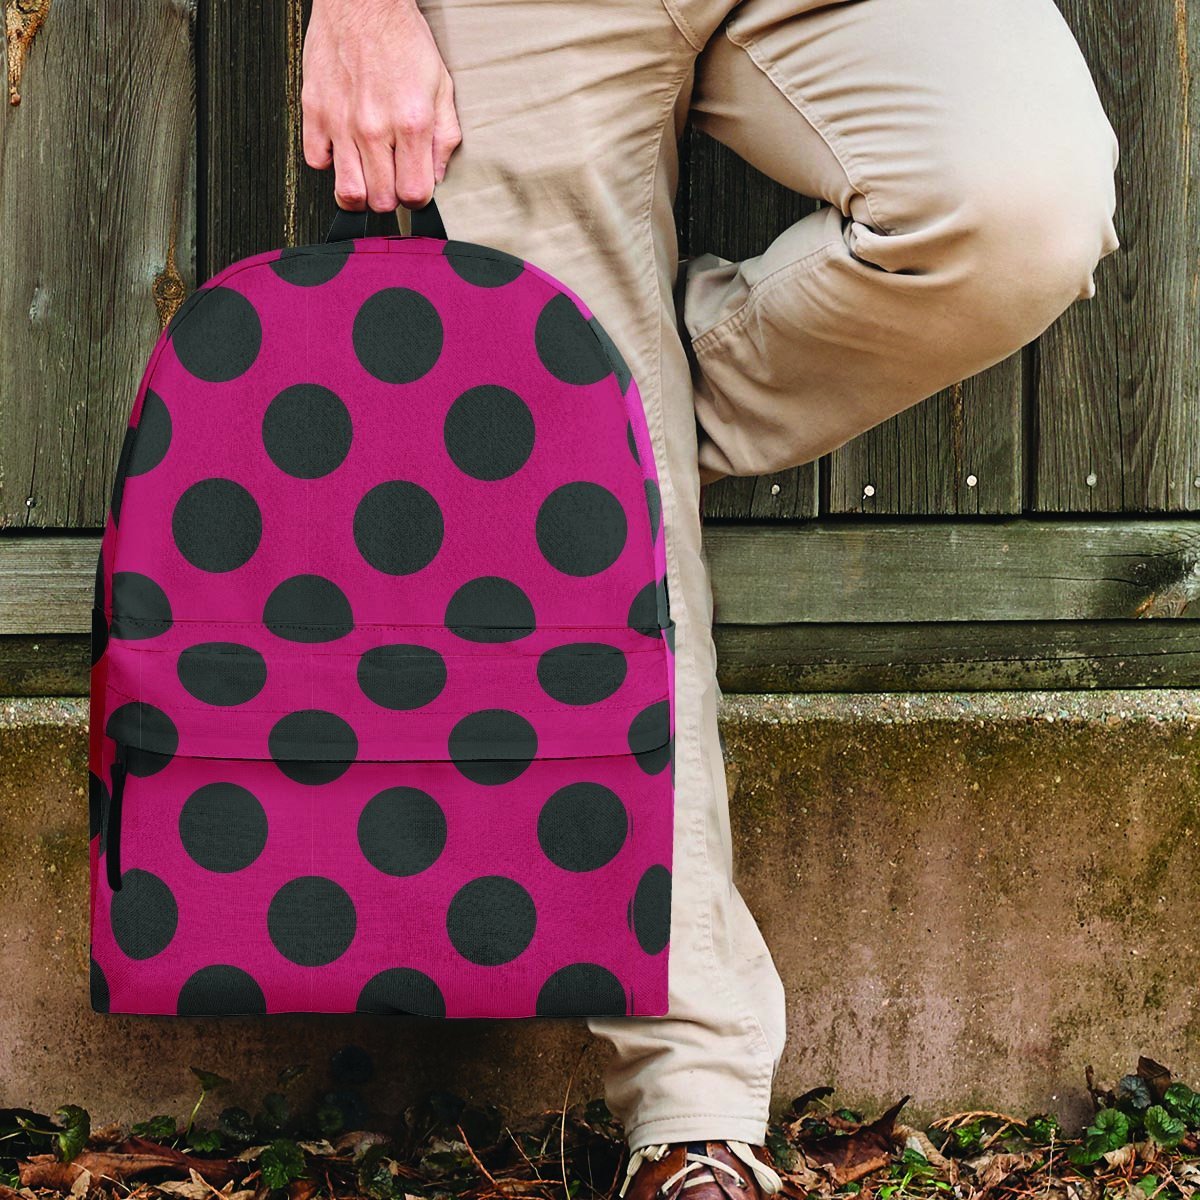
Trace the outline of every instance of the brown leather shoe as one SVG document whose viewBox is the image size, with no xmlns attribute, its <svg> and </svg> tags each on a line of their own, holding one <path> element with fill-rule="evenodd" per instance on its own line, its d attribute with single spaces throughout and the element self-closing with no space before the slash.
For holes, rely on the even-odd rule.
<svg viewBox="0 0 1200 1200">
<path fill-rule="evenodd" d="M 788 1188 L 774 1167 L 767 1148 L 736 1141 L 708 1141 L 648 1146 L 633 1152 L 619 1196 L 628 1200 L 760 1200 L 779 1194 L 795 1197 L 803 1194 Z"/>
</svg>

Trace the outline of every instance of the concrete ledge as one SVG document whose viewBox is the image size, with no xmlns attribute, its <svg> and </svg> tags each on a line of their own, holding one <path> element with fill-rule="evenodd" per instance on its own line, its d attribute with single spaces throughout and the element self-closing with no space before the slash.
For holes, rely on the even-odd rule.
<svg viewBox="0 0 1200 1200">
<path fill-rule="evenodd" d="M 874 1109 L 909 1091 L 913 1118 L 977 1104 L 1015 1110 L 1055 1109 L 1070 1123 L 1087 1114 L 1081 1071 L 1091 1061 L 1102 1075 L 1120 1074 L 1144 1051 L 1191 1079 L 1200 1075 L 1200 922 L 1200 691 L 1129 691 L 725 696 L 721 706 L 741 887 L 758 915 L 790 992 L 791 1041 L 776 1087 L 780 1102 L 815 1084 L 833 1083 L 843 1101 Z M 225 1103 L 256 1102 L 285 1064 L 310 1061 L 315 1069 L 297 1083 L 318 1089 L 329 1053 L 350 1041 L 368 1047 L 380 1068 L 371 1101 L 390 1112 L 427 1088 L 442 1087 L 518 1111 L 562 1102 L 566 1078 L 576 1069 L 573 1098 L 599 1094 L 604 1052 L 578 1023 L 558 1022 L 433 1024 L 361 1017 L 298 1017 L 213 1021 L 95 1016 L 87 1006 L 85 700 L 0 700 L 0 1104 L 85 1103 L 99 1120 L 187 1111 L 195 1097 L 189 1064 L 217 1070 L 238 1081 Z"/>
</svg>

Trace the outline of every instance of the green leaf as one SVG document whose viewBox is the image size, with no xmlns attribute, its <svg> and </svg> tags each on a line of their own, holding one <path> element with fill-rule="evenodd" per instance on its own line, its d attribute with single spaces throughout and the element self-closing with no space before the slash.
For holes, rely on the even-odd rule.
<svg viewBox="0 0 1200 1200">
<path fill-rule="evenodd" d="M 1052 1114 L 1035 1114 L 1028 1119 L 1025 1128 L 1027 1139 L 1036 1144 L 1046 1144 L 1053 1140 L 1061 1140 L 1061 1129 L 1057 1117 Z"/>
<path fill-rule="evenodd" d="M 222 1111 L 218 1119 L 218 1126 L 222 1134 L 232 1142 L 237 1144 L 248 1145 L 255 1139 L 256 1131 L 251 1116 L 245 1109 L 238 1107 L 228 1107 Z"/>
<path fill-rule="evenodd" d="M 1136 1112 L 1144 1112 L 1154 1101 L 1147 1083 L 1141 1076 L 1134 1074 L 1127 1074 L 1120 1079 L 1117 1087 L 1118 1103 Z"/>
<path fill-rule="evenodd" d="M 135 1135 L 159 1142 L 169 1141 L 177 1136 L 177 1124 L 174 1117 L 167 1115 L 157 1115 L 146 1121 L 133 1125 L 131 1131 Z"/>
<path fill-rule="evenodd" d="M 1085 1130 L 1081 1144 L 1070 1147 L 1067 1153 L 1070 1160 L 1078 1165 L 1089 1165 L 1098 1161 L 1104 1154 L 1128 1144 L 1130 1132 L 1130 1119 L 1124 1112 L 1115 1108 L 1104 1108 L 1097 1113 L 1092 1125 Z"/>
<path fill-rule="evenodd" d="M 324 1102 L 318 1107 L 315 1118 L 318 1130 L 325 1137 L 332 1137 L 343 1131 L 345 1124 L 344 1115 L 341 1108 L 334 1103 Z"/>
<path fill-rule="evenodd" d="M 1141 1190 L 1147 1195 L 1152 1194 L 1157 1188 L 1159 1184 L 1159 1178 L 1155 1175 L 1149 1174 L 1136 1182 L 1135 1186 Z"/>
<path fill-rule="evenodd" d="M 1126 1144 L 1129 1140 L 1130 1122 L 1126 1114 L 1115 1108 L 1106 1108 L 1098 1112 L 1092 1124 L 1086 1131 L 1087 1138 L 1103 1145 L 1102 1153 L 1117 1149 Z"/>
<path fill-rule="evenodd" d="M 55 1111 L 53 1118 L 62 1129 L 57 1135 L 58 1156 L 63 1162 L 70 1162 L 83 1150 L 90 1135 L 90 1118 L 88 1112 L 78 1105 L 64 1105 Z"/>
<path fill-rule="evenodd" d="M 203 1092 L 215 1091 L 228 1085 L 231 1081 L 216 1073 L 192 1066 L 190 1069 L 200 1082 Z"/>
<path fill-rule="evenodd" d="M 279 1138 L 270 1143 L 263 1151 L 259 1161 L 263 1182 L 269 1187 L 275 1189 L 286 1187 L 290 1181 L 304 1177 L 306 1169 L 304 1155 L 295 1142 L 285 1138 Z"/>
<path fill-rule="evenodd" d="M 1183 1083 L 1173 1083 L 1167 1088 L 1163 1098 L 1163 1105 L 1173 1115 L 1179 1118 L 1190 1128 L 1200 1127 L 1200 1095 Z"/>
<path fill-rule="evenodd" d="M 378 1143 L 371 1145 L 363 1154 L 358 1165 L 358 1182 L 360 1191 L 376 1200 L 389 1200 L 396 1193 L 395 1180 L 391 1170 L 392 1161 L 389 1156 L 390 1147 L 384 1144 Z"/>
<path fill-rule="evenodd" d="M 1154 1105 L 1147 1110 L 1145 1116 L 1146 1133 L 1156 1142 L 1170 1150 L 1180 1144 L 1187 1132 L 1184 1122 L 1160 1105 Z"/>
<path fill-rule="evenodd" d="M 953 1134 L 956 1149 L 961 1152 L 968 1153 L 978 1148 L 983 1134 L 983 1123 L 980 1119 L 955 1128 Z"/>
<path fill-rule="evenodd" d="M 194 1129 L 188 1134 L 187 1141 L 189 1146 L 194 1150 L 200 1153 L 213 1153 L 221 1149 L 222 1141 L 220 1133 L 216 1130 L 204 1130 Z"/>
</svg>

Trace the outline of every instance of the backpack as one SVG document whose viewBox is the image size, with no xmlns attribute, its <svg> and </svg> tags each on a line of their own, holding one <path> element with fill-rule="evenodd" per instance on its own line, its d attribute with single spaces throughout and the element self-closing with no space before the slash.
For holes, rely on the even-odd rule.
<svg viewBox="0 0 1200 1200">
<path fill-rule="evenodd" d="M 239 260 L 193 293 L 163 331 L 146 366 L 119 458 L 96 570 L 90 686 L 91 1000 L 96 1012 L 192 1015 L 359 1012 L 444 1017 L 660 1016 L 667 1010 L 674 782 L 674 636 L 658 473 L 639 390 L 619 349 L 580 298 L 540 267 L 496 248 L 448 238 L 433 202 L 414 214 L 412 235 L 367 236 L 365 214 L 338 213 L 326 243 L 276 250 Z"/>
</svg>

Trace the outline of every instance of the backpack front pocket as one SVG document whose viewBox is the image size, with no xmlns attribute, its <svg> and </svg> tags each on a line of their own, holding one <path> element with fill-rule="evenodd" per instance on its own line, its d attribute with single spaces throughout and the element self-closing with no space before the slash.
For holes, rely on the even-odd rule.
<svg viewBox="0 0 1200 1200">
<path fill-rule="evenodd" d="M 94 876 L 93 943 L 103 1005 L 111 1011 L 196 1015 L 301 1011 L 406 1013 L 430 1016 L 660 1015 L 665 1011 L 670 902 L 673 748 L 665 635 L 612 627 L 539 630 L 520 641 L 463 646 L 433 627 L 363 628 L 353 646 L 308 648 L 265 644 L 261 630 L 192 627 L 172 632 L 173 644 L 123 644 L 111 652 L 104 709 L 109 788 L 104 869 Z"/>
</svg>

